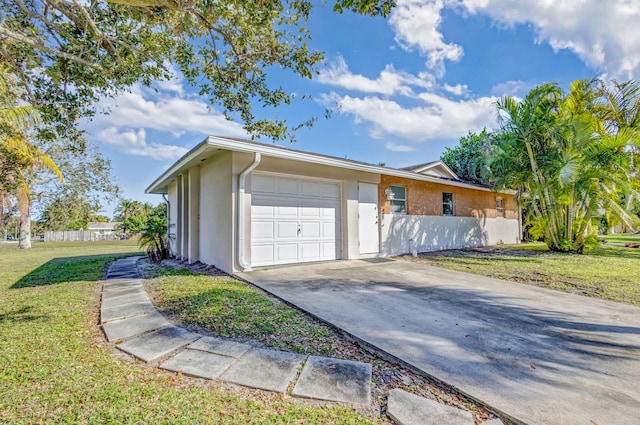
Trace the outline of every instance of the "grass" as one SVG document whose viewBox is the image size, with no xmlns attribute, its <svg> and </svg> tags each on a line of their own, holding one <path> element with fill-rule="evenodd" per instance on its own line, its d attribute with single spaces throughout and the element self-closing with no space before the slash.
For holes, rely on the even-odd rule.
<svg viewBox="0 0 640 425">
<path fill-rule="evenodd" d="M 640 305 L 640 278 L 638 273 L 640 262 L 640 250 L 614 246 L 602 245 L 584 255 L 555 253 L 549 251 L 543 243 L 532 244 L 506 245 L 494 250 L 475 250 L 447 251 L 422 255 L 418 261 L 425 261 L 435 266 L 555 289 L 593 297 Z"/>
<path fill-rule="evenodd" d="M 306 354 L 330 356 L 334 354 L 333 348 L 328 341 L 326 328 L 317 324 L 298 311 L 265 295 L 261 291 L 231 277 L 223 276 L 196 275 L 185 269 L 170 271 L 165 268 L 164 272 L 170 274 L 152 280 L 150 284 L 156 292 L 156 301 L 161 308 L 172 313 L 184 323 L 197 325 L 221 337 L 232 338 L 249 338 L 260 341 L 269 347 Z"/>
<path fill-rule="evenodd" d="M 600 238 L 608 242 L 623 243 L 640 243 L 640 235 L 636 234 L 630 235 L 627 234 L 623 235 L 609 235 L 603 236 Z"/>
<path fill-rule="evenodd" d="M 99 423 L 122 424 L 299 424 L 364 424 L 372 421 L 351 409 L 339 407 L 315 407 L 293 402 L 285 397 L 254 392 L 219 388 L 215 384 L 157 370 L 120 354 L 106 343 L 97 325 L 100 283 L 106 263 L 116 258 L 139 253 L 135 243 L 118 241 L 109 243 L 38 243 L 29 251 L 17 250 L 15 244 L 0 244 L 0 424 L 88 424 Z"/>
</svg>

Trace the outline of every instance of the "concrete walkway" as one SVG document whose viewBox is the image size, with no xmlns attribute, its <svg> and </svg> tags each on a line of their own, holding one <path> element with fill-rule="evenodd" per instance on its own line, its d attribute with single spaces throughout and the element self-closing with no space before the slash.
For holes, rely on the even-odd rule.
<svg viewBox="0 0 640 425">
<path fill-rule="evenodd" d="M 242 273 L 241 277 L 341 329 L 510 416 L 526 424 L 601 425 L 623 425 L 639 423 L 640 411 L 640 308 L 620 303 L 611 302 L 432 267 L 423 264 L 400 260 L 375 263 L 359 260 L 302 265 Z"/>
<path fill-rule="evenodd" d="M 117 348 L 151 364 L 157 364 L 160 368 L 202 378 L 222 380 L 244 386 L 283 393 L 293 384 L 291 392 L 292 396 L 338 402 L 356 406 L 368 406 L 371 401 L 370 391 L 372 367 L 366 363 L 304 355 L 273 350 L 253 348 L 249 345 L 218 338 L 206 337 L 172 325 L 155 309 L 137 274 L 136 263 L 139 257 L 130 257 L 114 262 L 109 269 L 102 293 L 101 324 L 108 341 L 114 343 Z"/>
</svg>

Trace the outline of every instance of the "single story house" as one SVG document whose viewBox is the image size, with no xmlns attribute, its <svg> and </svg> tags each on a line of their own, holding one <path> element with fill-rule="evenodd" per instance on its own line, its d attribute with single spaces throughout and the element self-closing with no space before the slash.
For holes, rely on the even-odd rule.
<svg viewBox="0 0 640 425">
<path fill-rule="evenodd" d="M 170 247 L 173 254 L 190 262 L 201 261 L 231 273 L 259 267 L 328 260 L 380 257 L 409 253 L 506 243 L 520 242 L 521 226 L 519 209 L 513 192 L 497 193 L 491 189 L 461 181 L 443 162 L 437 161 L 403 169 L 397 169 L 238 139 L 211 136 L 182 157 L 148 187 L 146 193 L 164 194 L 168 204 Z"/>
<path fill-rule="evenodd" d="M 87 231 L 95 232 L 101 234 L 109 234 L 117 232 L 117 228 L 121 223 L 119 222 L 87 222 Z"/>
</svg>

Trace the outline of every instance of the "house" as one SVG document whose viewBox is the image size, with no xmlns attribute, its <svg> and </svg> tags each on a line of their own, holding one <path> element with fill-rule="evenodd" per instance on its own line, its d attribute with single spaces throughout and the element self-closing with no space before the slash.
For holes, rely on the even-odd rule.
<svg viewBox="0 0 640 425">
<path fill-rule="evenodd" d="M 227 272 L 247 271 L 254 267 L 340 259 L 347 260 L 502 243 L 516 243 L 520 241 L 521 226 L 518 206 L 513 192 L 497 193 L 488 188 L 461 181 L 446 165 L 439 161 L 398 169 L 279 147 L 274 145 L 222 137 L 209 137 L 181 158 L 147 188 L 146 193 L 164 194 L 168 204 L 170 247 L 173 254 L 190 262 L 198 261 L 214 265 Z"/>
<path fill-rule="evenodd" d="M 101 234 L 109 234 L 117 232 L 117 226 L 121 224 L 120 222 L 87 222 L 87 231 L 94 232 Z"/>
</svg>

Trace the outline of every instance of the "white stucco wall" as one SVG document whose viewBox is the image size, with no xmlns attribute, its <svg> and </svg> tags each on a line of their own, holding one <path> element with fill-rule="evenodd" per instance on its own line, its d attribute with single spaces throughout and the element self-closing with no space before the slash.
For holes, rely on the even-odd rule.
<svg viewBox="0 0 640 425">
<path fill-rule="evenodd" d="M 177 186 L 175 181 L 168 184 L 168 195 L 167 197 L 169 201 L 168 225 L 169 243 L 169 248 L 172 255 L 176 255 L 177 253 L 176 235 L 177 231 L 178 201 Z"/>
<path fill-rule="evenodd" d="M 414 249 L 421 252 L 489 245 L 500 243 L 518 243 L 520 239 L 518 220 L 499 218 L 488 219 L 482 218 L 447 216 L 423 216 L 392 214 L 382 214 L 381 219 L 381 254 L 385 256 L 396 255 L 411 253 Z"/>
<path fill-rule="evenodd" d="M 191 264 L 199 260 L 200 220 L 200 207 L 199 203 L 200 199 L 200 167 L 196 166 L 189 170 L 188 179 L 189 211 L 188 218 L 190 231 L 188 245 L 188 259 Z"/>
<path fill-rule="evenodd" d="M 232 257 L 232 251 L 234 247 L 232 225 L 233 221 L 232 194 L 231 152 L 221 152 L 200 164 L 199 231 L 199 258 L 201 262 L 213 265 L 226 272 L 233 272 Z"/>
</svg>

